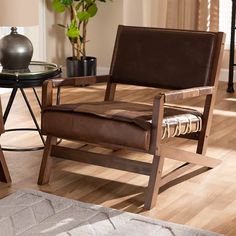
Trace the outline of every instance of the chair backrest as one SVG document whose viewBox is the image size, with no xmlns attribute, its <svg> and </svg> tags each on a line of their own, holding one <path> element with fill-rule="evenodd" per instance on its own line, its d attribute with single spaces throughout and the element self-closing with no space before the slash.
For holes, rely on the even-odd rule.
<svg viewBox="0 0 236 236">
<path fill-rule="evenodd" d="M 150 87 L 155 87 L 177 89 L 187 88 L 210 85 L 214 85 L 215 75 L 212 74 L 214 64 L 215 56 L 219 57 L 216 53 L 216 48 L 219 47 L 218 42 L 218 33 L 180 30 L 163 29 L 143 27 L 123 26 L 119 25 L 117 34 L 110 71 L 112 83 L 117 83 L 138 85 Z"/>
</svg>

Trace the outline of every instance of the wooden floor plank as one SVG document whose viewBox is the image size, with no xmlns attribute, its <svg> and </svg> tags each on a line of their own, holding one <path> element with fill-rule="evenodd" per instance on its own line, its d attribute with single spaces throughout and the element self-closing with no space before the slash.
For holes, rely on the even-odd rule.
<svg viewBox="0 0 236 236">
<path fill-rule="evenodd" d="M 188 225 L 229 235 L 236 235 L 236 109 L 236 94 L 226 94 L 226 83 L 221 82 L 217 97 L 217 101 L 209 143 L 209 147 L 206 155 L 223 161 L 220 165 L 211 170 L 168 189 L 159 195 L 157 207 L 149 211 L 141 211 L 144 198 L 144 191 L 148 181 L 147 176 L 139 175 L 117 170 L 64 160 L 57 159 L 54 167 L 50 185 L 38 186 L 37 181 L 43 151 L 23 152 L 4 152 L 12 179 L 12 185 L 0 183 L 0 198 L 22 188 L 28 188 L 37 189 L 58 195 L 78 200 L 102 205 L 174 222 Z M 104 85 L 81 88 L 66 88 L 60 98 L 65 102 L 90 101 L 102 100 L 104 92 Z M 33 123 L 21 96 L 18 93 L 5 128 L 22 127 L 34 127 Z M 152 102 L 152 98 L 157 93 L 154 89 L 137 87 L 118 86 L 117 98 L 128 101 Z M 41 145 L 40 140 L 36 132 L 10 132 L 2 135 L 1 140 L 2 145 L 14 146 Z M 187 151 L 192 151 L 196 149 L 194 141 L 187 141 L 183 139 L 173 139 L 167 146 L 177 147 Z M 150 156 L 142 153 L 134 153 L 118 149 L 114 154 L 140 161 L 151 161 Z M 27 94 L 38 119 L 40 119 L 40 112 L 32 91 L 28 88 Z M 195 100 L 191 99 L 184 105 L 198 108 L 203 104 L 201 98 Z M 173 160 L 166 160 L 164 172 L 176 167 L 180 164 Z M 86 148 L 99 153 L 113 154 L 111 150 L 90 146 Z M 2 94 L 3 107 L 5 108 L 9 94 Z M 72 145 L 70 142 L 65 145 Z"/>
</svg>

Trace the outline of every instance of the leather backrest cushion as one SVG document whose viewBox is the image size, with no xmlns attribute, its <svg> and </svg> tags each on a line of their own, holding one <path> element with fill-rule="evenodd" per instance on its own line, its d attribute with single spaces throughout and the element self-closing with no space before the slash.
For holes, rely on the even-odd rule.
<svg viewBox="0 0 236 236">
<path fill-rule="evenodd" d="M 111 70 L 112 82 L 119 83 L 156 87 L 169 88 L 175 89 L 188 88 L 199 86 L 209 85 L 210 77 L 210 72 L 212 67 L 213 55 L 217 37 L 216 33 L 189 31 L 173 30 L 152 28 L 125 26 L 119 26 L 112 61 Z"/>
</svg>

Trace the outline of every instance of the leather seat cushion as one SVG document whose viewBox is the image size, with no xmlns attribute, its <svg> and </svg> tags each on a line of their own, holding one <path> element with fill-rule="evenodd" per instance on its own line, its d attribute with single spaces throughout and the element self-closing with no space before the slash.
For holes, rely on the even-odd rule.
<svg viewBox="0 0 236 236">
<path fill-rule="evenodd" d="M 66 139 L 73 140 L 83 141 L 91 143 L 104 144 L 112 144 L 116 146 L 131 147 L 136 148 L 134 149 L 148 150 L 150 141 L 150 132 L 145 130 L 134 124 L 128 122 L 124 122 L 95 116 L 90 114 L 86 114 L 75 112 L 67 112 L 56 110 L 54 111 L 47 111 L 43 113 L 42 118 L 42 133 L 46 135 L 51 135 Z"/>
<path fill-rule="evenodd" d="M 87 103 L 58 105 L 47 108 L 42 112 L 42 133 L 48 135 L 53 135 L 61 138 L 84 141 L 91 143 L 110 144 L 144 150 L 149 150 L 152 112 L 152 106 L 145 104 L 132 103 L 124 102 L 107 101 L 103 102 L 95 102 Z M 165 128 L 168 122 L 168 129 L 170 133 L 168 137 L 175 133 L 175 129 L 181 119 L 181 130 L 185 131 L 190 118 L 182 118 L 186 114 L 192 114 L 192 130 L 196 130 L 198 120 L 196 117 L 202 115 L 195 110 L 172 106 L 166 106 L 164 111 L 163 130 L 163 136 L 166 132 Z"/>
</svg>

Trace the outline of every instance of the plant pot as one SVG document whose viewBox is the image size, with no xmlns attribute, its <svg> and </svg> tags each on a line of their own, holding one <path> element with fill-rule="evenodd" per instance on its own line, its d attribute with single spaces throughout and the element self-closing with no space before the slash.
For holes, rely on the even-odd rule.
<svg viewBox="0 0 236 236">
<path fill-rule="evenodd" d="M 84 59 L 79 60 L 71 57 L 69 57 L 66 59 L 67 75 L 69 77 L 88 76 L 96 75 L 96 67 L 97 61 L 95 57 L 87 57 Z"/>
</svg>

